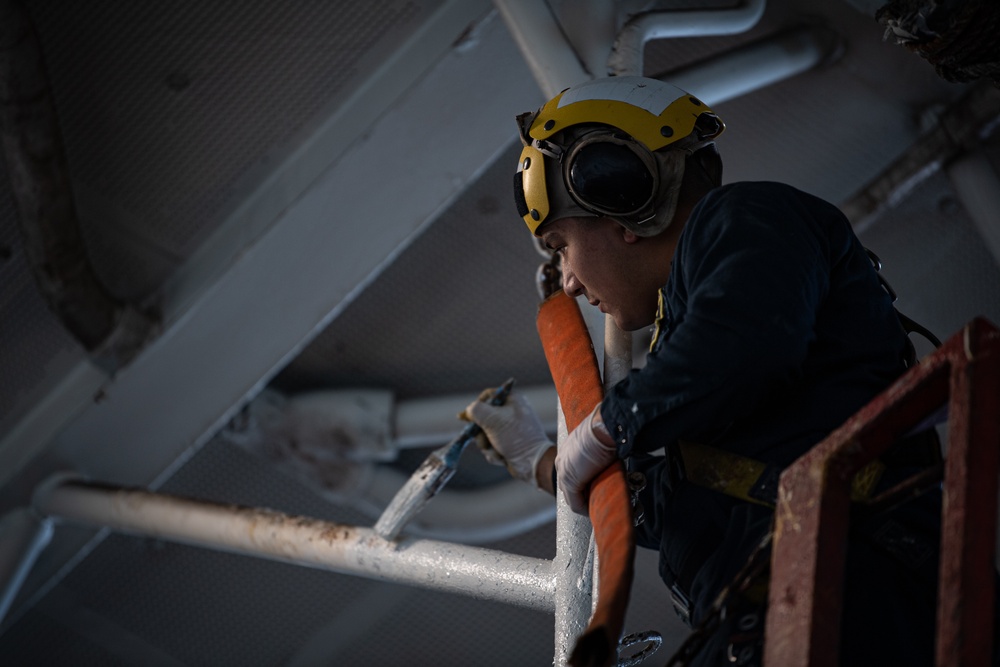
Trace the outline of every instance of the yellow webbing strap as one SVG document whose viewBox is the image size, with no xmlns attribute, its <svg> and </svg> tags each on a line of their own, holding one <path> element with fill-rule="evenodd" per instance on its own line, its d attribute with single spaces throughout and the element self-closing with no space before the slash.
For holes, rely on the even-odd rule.
<svg viewBox="0 0 1000 667">
<path fill-rule="evenodd" d="M 709 446 L 680 440 L 677 450 L 682 460 L 685 479 L 690 482 L 752 503 L 773 507 L 773 499 L 766 499 L 760 493 L 752 493 L 768 472 L 767 465 L 759 461 Z M 868 499 L 885 469 L 883 462 L 875 460 L 864 467 L 852 480 L 851 499 L 857 501 Z"/>
</svg>

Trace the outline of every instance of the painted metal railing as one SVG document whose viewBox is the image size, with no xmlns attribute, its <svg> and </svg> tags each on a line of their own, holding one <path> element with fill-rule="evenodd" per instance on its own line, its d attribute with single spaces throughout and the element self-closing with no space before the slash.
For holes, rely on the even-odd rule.
<svg viewBox="0 0 1000 667">
<path fill-rule="evenodd" d="M 832 667 L 839 665 L 840 615 L 844 579 L 845 545 L 849 524 L 849 489 L 852 477 L 869 462 L 881 455 L 901 436 L 930 421 L 946 407 L 948 420 L 947 448 L 943 476 L 943 506 L 936 651 L 937 666 L 988 666 L 993 645 L 995 544 L 1000 441 L 1000 329 L 983 319 L 974 320 L 784 472 L 780 480 L 772 558 L 770 599 L 765 639 L 765 664 L 786 667 Z"/>
</svg>

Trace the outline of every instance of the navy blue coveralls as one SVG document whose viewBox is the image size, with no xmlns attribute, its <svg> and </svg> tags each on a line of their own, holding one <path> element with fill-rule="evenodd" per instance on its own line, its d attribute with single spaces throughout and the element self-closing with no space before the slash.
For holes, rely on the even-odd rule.
<svg viewBox="0 0 1000 667">
<path fill-rule="evenodd" d="M 707 194 L 693 210 L 679 240 L 668 282 L 662 289 L 657 335 L 645 364 L 609 391 L 601 407 L 602 418 L 618 443 L 618 454 L 648 476 L 642 496 L 646 521 L 636 529 L 639 545 L 660 550 L 660 577 L 689 598 L 692 626 L 700 623 L 718 592 L 728 584 L 770 526 L 772 510 L 684 481 L 673 460 L 671 444 L 686 439 L 784 467 L 818 443 L 905 371 L 908 339 L 866 253 L 845 217 L 831 204 L 786 185 L 760 182 L 725 185 Z M 906 657 L 910 652 L 932 658 L 934 585 L 884 556 L 877 545 L 851 545 L 847 579 L 860 581 L 846 591 L 842 664 L 921 664 Z M 934 541 L 940 517 L 931 498 L 928 511 L 911 509 L 914 524 Z M 936 573 L 936 554 L 925 554 L 926 540 L 911 556 L 915 565 Z M 703 664 L 721 664 L 727 638 L 721 637 L 718 646 L 707 648 Z M 892 591 L 884 595 L 869 585 L 873 578 Z M 887 648 L 870 648 L 872 640 L 882 642 Z M 900 632 L 910 646 L 899 648 Z M 649 454 L 666 446 L 666 456 Z M 851 570 L 867 573 L 862 582 Z"/>
</svg>

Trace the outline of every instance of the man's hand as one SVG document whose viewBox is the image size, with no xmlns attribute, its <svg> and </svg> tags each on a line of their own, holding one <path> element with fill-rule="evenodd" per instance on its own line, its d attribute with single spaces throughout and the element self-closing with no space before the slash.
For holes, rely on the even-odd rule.
<svg viewBox="0 0 1000 667">
<path fill-rule="evenodd" d="M 582 515 L 588 515 L 588 503 L 587 492 L 591 481 L 616 460 L 617 455 L 614 443 L 600 416 L 599 403 L 587 418 L 583 420 L 558 448 L 555 461 L 558 485 L 562 489 L 565 499 L 573 511 Z"/>
<path fill-rule="evenodd" d="M 477 437 L 477 443 L 489 462 L 499 465 L 505 465 L 512 476 L 538 487 L 537 470 L 539 462 L 553 444 L 546 435 L 539 419 L 525 397 L 513 392 L 504 405 L 496 406 L 477 400 L 467 406 L 463 414 L 482 428 L 486 437 L 486 442 Z"/>
</svg>

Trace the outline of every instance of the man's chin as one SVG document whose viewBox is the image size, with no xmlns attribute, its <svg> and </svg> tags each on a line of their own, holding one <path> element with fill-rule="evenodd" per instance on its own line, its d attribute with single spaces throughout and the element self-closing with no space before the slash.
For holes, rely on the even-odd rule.
<svg viewBox="0 0 1000 667">
<path fill-rule="evenodd" d="M 619 315 L 611 315 L 612 318 L 619 329 L 623 331 L 632 332 L 651 326 L 654 322 L 639 318 L 626 319 Z"/>
</svg>

